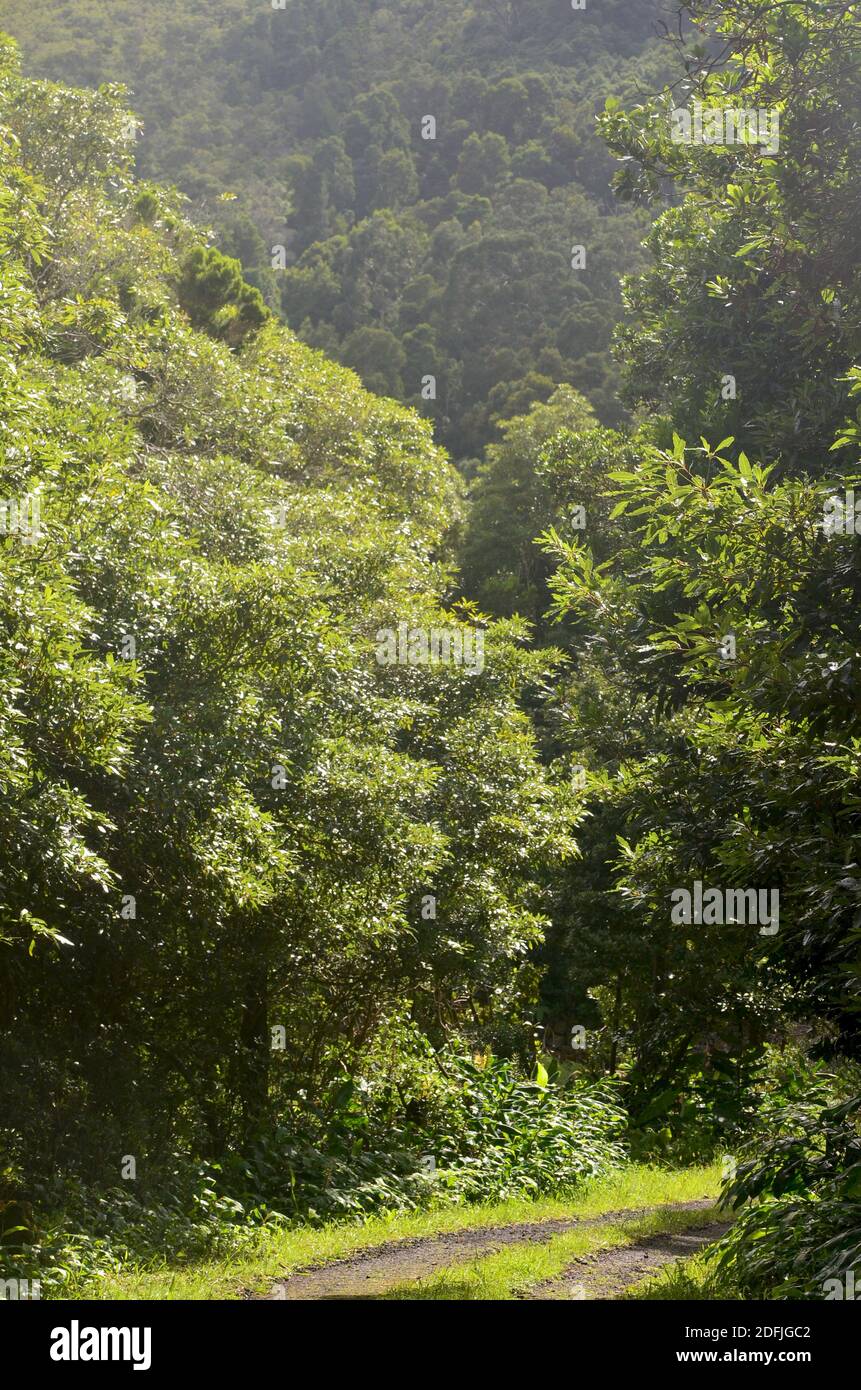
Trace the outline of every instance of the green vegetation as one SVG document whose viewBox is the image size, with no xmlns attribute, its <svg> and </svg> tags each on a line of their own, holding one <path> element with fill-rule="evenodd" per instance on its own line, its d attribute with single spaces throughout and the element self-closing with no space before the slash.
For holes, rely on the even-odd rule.
<svg viewBox="0 0 861 1390">
<path fill-rule="evenodd" d="M 663 1301 L 678 1302 L 728 1300 L 740 1301 L 743 1297 L 726 1278 L 718 1279 L 715 1269 L 715 1250 L 711 1249 L 686 1261 L 669 1264 L 658 1274 L 626 1293 L 623 1297 L 639 1301 Z"/>
<path fill-rule="evenodd" d="M 586 392 L 606 425 L 621 419 L 608 340 L 620 308 L 618 269 L 635 265 L 646 217 L 614 201 L 608 187 L 614 165 L 593 124 L 608 92 L 625 99 L 660 86 L 668 59 L 657 39 L 662 0 L 607 0 L 580 13 L 539 0 L 458 2 L 295 0 L 277 10 L 266 1 L 220 0 L 217 6 L 182 5 L 173 0 L 6 0 L 2 23 L 23 45 L 28 72 L 81 85 L 124 82 L 142 122 L 137 158 L 143 176 L 177 184 L 190 197 L 195 217 L 218 228 L 220 248 L 241 260 L 247 277 L 305 340 L 359 372 L 368 388 L 412 403 L 434 420 L 438 438 L 459 458 L 478 455 L 497 421 L 518 413 L 563 380 Z M 587 247 L 587 269 L 571 269 L 574 245 Z M 435 377 L 436 398 L 427 395 L 426 377 Z"/>
<path fill-rule="evenodd" d="M 91 95 L 22 80 L 7 45 L 0 79 L 3 277 L 2 496 L 38 499 L 39 526 L 3 537 L 0 588 L 4 633 L 2 684 L 3 829 L 2 977 L 5 1227 L 11 1245 L 40 1246 L 39 1218 L 17 1220 L 18 1207 L 73 1203 L 51 1184 L 82 1179 L 111 1188 L 127 1178 L 162 1234 L 191 1222 L 190 1241 L 207 1239 L 211 1171 L 170 1157 L 188 1151 L 207 1164 L 241 1152 L 222 1190 L 300 1211 L 326 1199 L 325 1211 L 414 1204 L 423 1185 L 421 1122 L 472 1172 L 461 1082 L 445 1062 L 447 1044 L 509 1049 L 528 1063 L 533 1044 L 520 1019 L 535 982 L 528 952 L 541 933 L 542 875 L 573 851 L 574 792 L 543 767 L 519 694 L 549 677 L 555 658 L 526 648 L 522 623 L 483 625 L 487 657 L 481 672 L 441 663 L 383 666 L 375 658 L 375 632 L 401 620 L 473 632 L 470 609 L 446 607 L 451 585 L 446 536 L 460 515 L 460 484 L 422 422 L 399 406 L 367 397 L 351 374 L 326 362 L 261 313 L 231 264 L 209 254 L 170 196 L 133 181 L 123 109 L 111 91 Z M 534 1112 L 549 1115 L 535 1152 L 581 1115 L 595 1140 L 565 1171 L 599 1171 L 615 1158 L 616 1108 L 589 1090 L 555 1104 L 533 1085 Z M 499 1191 L 546 1185 L 486 1151 L 478 1158 Z M 130 1197 L 105 1219 L 131 1224 Z M 341 1170 L 364 1195 L 341 1195 Z"/>
<path fill-rule="evenodd" d="M 11 41 L 0 47 L 0 1139 L 0 1270 L 42 1280 L 46 1294 L 206 1296 L 392 1237 L 551 1211 L 594 1211 L 638 1182 L 673 1198 L 718 1160 L 736 1220 L 720 1251 L 663 1276 L 641 1296 L 819 1298 L 861 1276 L 861 880 L 859 683 L 861 307 L 858 281 L 861 23 L 858 4 L 688 0 L 672 90 L 652 96 L 672 57 L 651 43 L 653 9 L 605 1 L 602 22 L 532 3 L 420 6 L 224 6 L 204 26 L 197 6 L 69 3 L 38 38 L 28 8 L 10 5 L 31 66 L 58 78 L 132 80 L 148 129 L 139 142 L 122 87 L 81 90 L 23 76 Z M 435 1277 L 408 1297 L 505 1297 L 563 1267 L 584 1233 Z M 673 140 L 674 109 L 771 112 L 771 135 L 709 144 Z M 631 420 L 615 394 L 608 342 L 619 302 L 627 313 L 615 336 Z M 284 241 L 285 270 L 271 268 L 265 244 Z M 416 391 L 424 374 L 437 377 L 436 402 Z M 615 154 L 617 206 L 604 189 Z M 187 84 L 175 74 L 198 42 Z M 194 200 L 157 181 L 167 171 Z"/>
<path fill-rule="evenodd" d="M 653 1214 L 614 1225 L 598 1224 L 556 1236 L 545 1244 L 516 1245 L 470 1264 L 460 1265 L 394 1290 L 383 1297 L 391 1301 L 467 1301 L 510 1300 L 521 1297 L 541 1283 L 559 1278 L 571 1264 L 583 1256 L 632 1245 L 646 1237 L 661 1233 L 683 1231 L 693 1226 L 702 1225 L 712 1212 L 670 1212 Z"/>
<path fill-rule="evenodd" d="M 671 143 L 663 100 L 604 121 L 613 144 L 631 154 L 621 185 L 640 194 L 661 171 L 677 178 L 686 200 L 660 216 L 650 242 L 654 266 L 628 287 L 633 320 L 619 338 L 642 398 L 649 397 L 638 356 L 648 352 L 669 418 L 654 417 L 635 435 L 636 460 L 621 459 L 613 441 L 604 450 L 608 471 L 596 494 L 586 469 L 595 435 L 579 434 L 562 447 L 595 529 L 580 536 L 550 511 L 542 546 L 556 569 L 547 580 L 575 668 L 557 687 L 557 723 L 550 730 L 588 771 L 581 859 L 566 869 L 546 946 L 546 1003 L 551 1050 L 578 1024 L 598 1029 L 594 1071 L 625 1064 L 633 1151 L 689 1160 L 717 1143 L 731 1152 L 752 1131 L 757 1156 L 728 1191 L 758 1204 L 735 1230 L 733 1271 L 754 1295 L 779 1287 L 821 1298 L 825 1279 L 857 1265 L 858 1115 L 858 877 L 857 535 L 826 525 L 835 501 L 853 487 L 857 372 L 851 365 L 861 326 L 854 253 L 838 256 L 829 237 L 847 237 L 857 190 L 857 127 L 845 120 L 820 164 L 830 209 L 801 189 L 819 128 L 809 120 L 811 75 L 832 83 L 842 110 L 858 108 L 846 74 L 861 57 L 858 15 L 789 5 L 765 16 L 754 3 L 693 6 L 719 19 L 738 60 L 714 72 L 704 60 L 685 97 L 713 108 L 778 108 L 782 114 L 779 160 L 746 143 L 719 149 Z M 736 913 L 681 917 L 670 906 L 698 883 L 723 895 L 758 888 L 779 908 L 753 923 Z M 820 1086 L 819 1114 L 808 1115 L 775 1145 L 756 1139 L 757 1122 L 773 1137 L 774 1098 L 792 1097 L 804 1080 Z M 804 1037 L 831 1074 L 821 1075 L 802 1056 L 768 1048 L 769 1040 Z M 761 338 L 755 347 L 768 384 L 747 365 L 752 335 L 727 321 L 742 305 Z M 676 368 L 680 317 L 688 334 L 683 381 Z M 720 382 L 728 372 L 738 383 L 738 399 L 722 399 Z M 545 449 L 539 471 L 560 467 L 554 448 Z M 813 1257 L 805 1233 L 827 1250 Z"/>
<path fill-rule="evenodd" d="M 552 1198 L 510 1198 L 502 1202 L 436 1206 L 431 1209 L 406 1213 L 387 1211 L 358 1222 L 345 1220 L 314 1227 L 306 1223 L 289 1226 L 271 1221 L 226 1244 L 220 1255 L 178 1260 L 175 1246 L 163 1245 L 147 1251 L 137 1247 L 116 1260 L 108 1258 L 104 1249 L 92 1249 L 92 1260 L 82 1267 L 71 1264 L 75 1246 L 71 1242 L 64 1256 L 70 1261 L 68 1284 L 62 1289 L 46 1290 L 46 1296 L 83 1297 L 105 1299 L 234 1299 L 249 1290 L 264 1293 L 270 1281 L 307 1267 L 327 1263 L 395 1241 L 440 1236 L 456 1231 L 554 1220 L 581 1219 L 589 1221 L 611 1211 L 641 1209 L 717 1196 L 720 1182 L 720 1169 L 702 1167 L 672 1172 L 640 1165 L 628 1165 L 624 1170 L 595 1181 L 575 1195 L 560 1194 Z"/>
<path fill-rule="evenodd" d="M 804 1098 L 784 1107 L 771 1105 L 771 1126 L 753 1139 L 748 1148 L 752 1151 L 729 1186 L 728 1197 L 737 1205 L 746 1204 L 718 1262 L 718 1274 L 745 1292 L 772 1289 L 777 1297 L 799 1298 L 837 1286 L 847 1296 L 847 1275 L 861 1261 L 861 1142 L 858 1131 L 860 1105 L 857 1068 L 851 1095 L 835 1104 L 830 1088 L 822 1078 L 809 1087 Z"/>
</svg>

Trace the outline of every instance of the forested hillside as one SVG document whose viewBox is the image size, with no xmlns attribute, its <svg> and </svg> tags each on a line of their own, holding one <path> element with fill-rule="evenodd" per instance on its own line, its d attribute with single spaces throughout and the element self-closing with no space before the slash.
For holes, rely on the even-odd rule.
<svg viewBox="0 0 861 1390">
<path fill-rule="evenodd" d="M 670 1278 L 654 1298 L 854 1300 L 861 1283 L 861 626 L 861 279 L 861 3 L 687 0 L 677 55 L 651 48 L 653 11 L 607 2 L 584 13 L 533 4 L 272 8 L 97 5 L 80 0 L 38 35 L 22 5 L 0 52 L 0 1276 L 40 1278 L 47 1296 L 212 1296 L 266 1280 L 369 1244 L 488 1226 L 472 1272 L 451 1276 L 467 1245 L 436 1248 L 435 1285 L 390 1276 L 383 1297 L 566 1297 L 581 1257 L 688 1226 L 724 1181 L 718 1249 Z M 398 363 L 411 331 L 444 347 L 456 386 L 445 425 L 366 387 L 415 393 L 359 360 L 364 382 L 281 321 L 281 292 L 294 327 L 347 359 L 351 337 Z M 275 236 L 261 188 L 289 206 L 286 271 L 226 255 L 196 219 L 242 176 L 243 213 L 220 220 L 222 244 L 255 246 L 247 217 Z M 24 74 L 35 66 L 91 82 L 140 74 L 151 105 L 143 143 L 120 88 L 81 89 Z M 552 171 L 556 133 L 575 120 L 583 163 L 573 180 Z M 549 1220 L 519 1263 L 490 1241 Z M 574 205 L 593 226 L 583 269 L 570 267 Z M 438 152 L 424 159 L 416 122 L 438 102 Z M 441 236 L 438 278 L 403 246 Z M 671 62 L 671 89 L 635 93 L 635 81 Z M 570 1230 L 585 1212 L 614 1213 L 615 1227 Z M 439 438 L 463 458 L 484 447 L 468 483 Z M 614 307 L 619 399 L 606 364 Z M 288 134 L 270 147 L 278 108 Z M 177 176 L 197 202 L 154 176 Z M 366 245 L 376 280 L 357 272 Z"/>
<path fill-rule="evenodd" d="M 457 477 L 415 415 L 365 394 L 350 374 L 313 353 L 270 319 L 233 264 L 203 246 L 168 194 L 133 182 L 122 109 L 113 98 L 20 81 L 8 44 L 3 53 L 3 496 L 28 499 L 38 525 L 3 537 L 4 757 L 2 1001 L 15 1038 L 1 1052 L 14 1167 L 115 1172 L 122 1153 L 166 1153 L 172 1144 L 218 1156 L 294 1105 L 323 1114 L 365 1057 L 381 1067 L 405 1104 L 410 1062 L 466 1024 L 477 1041 L 522 1053 L 529 1037 L 518 1020 L 533 987 L 528 952 L 538 937 L 542 874 L 572 851 L 575 790 L 542 770 L 520 692 L 548 678 L 554 657 L 526 650 L 522 623 L 476 624 L 469 610 L 447 611 L 446 535 L 461 510 Z M 378 634 L 404 621 L 480 642 L 471 665 L 380 663 Z"/>
<path fill-rule="evenodd" d="M 218 228 L 220 248 L 241 259 L 247 276 L 302 338 L 358 371 L 369 389 L 409 401 L 434 421 L 439 439 L 460 459 L 480 454 L 498 419 L 514 415 L 564 380 L 586 393 L 606 425 L 622 418 L 608 339 L 619 311 L 618 272 L 634 266 L 647 220 L 641 212 L 615 202 L 608 187 L 614 164 L 594 126 L 608 94 L 626 100 L 660 88 L 669 57 L 656 40 L 668 0 L 605 0 L 577 12 L 564 0 L 399 1 L 395 6 L 371 0 L 294 0 L 275 8 L 267 0 L 190 4 L 167 0 L 4 0 L 2 24 L 23 43 L 27 71 L 79 85 L 124 82 L 142 122 L 137 161 L 142 175 L 174 182 L 190 196 L 195 217 Z"/>
</svg>

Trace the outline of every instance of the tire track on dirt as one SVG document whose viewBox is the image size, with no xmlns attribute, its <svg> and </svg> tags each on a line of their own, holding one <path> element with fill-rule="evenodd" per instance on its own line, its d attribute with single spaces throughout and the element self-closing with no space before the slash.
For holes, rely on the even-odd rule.
<svg viewBox="0 0 861 1390">
<path fill-rule="evenodd" d="M 266 1301 L 296 1301 L 373 1298 L 409 1281 L 418 1280 L 448 1266 L 495 1253 L 509 1245 L 547 1241 L 574 1228 L 625 1222 L 662 1212 L 707 1210 L 715 1206 L 713 1197 L 689 1202 L 621 1210 L 593 1215 L 470 1229 L 391 1242 L 359 1251 L 349 1257 L 295 1271 L 285 1278 L 275 1281 L 266 1294 L 248 1296 Z"/>
<path fill-rule="evenodd" d="M 535 1286 L 522 1296 L 529 1300 L 616 1300 L 670 1263 L 691 1257 L 724 1235 L 733 1223 L 724 1221 L 675 1232 L 667 1232 L 645 1237 L 634 1244 L 598 1251 L 579 1257 L 559 1276 Z"/>
</svg>

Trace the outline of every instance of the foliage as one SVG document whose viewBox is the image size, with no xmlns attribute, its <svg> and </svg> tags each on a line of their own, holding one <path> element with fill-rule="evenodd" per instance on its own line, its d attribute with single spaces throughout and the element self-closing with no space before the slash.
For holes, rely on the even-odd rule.
<svg viewBox="0 0 861 1390">
<path fill-rule="evenodd" d="M 691 1145 L 732 1147 L 751 1125 L 764 1045 L 804 1021 L 818 1034 L 820 1054 L 857 1052 L 857 703 L 852 695 L 857 644 L 857 538 L 828 532 L 823 523 L 829 498 L 855 483 L 847 452 L 855 443 L 853 351 L 860 317 L 853 292 L 855 255 L 843 256 L 854 201 L 853 128 L 832 125 L 817 158 L 823 198 L 800 187 L 823 112 L 832 100 L 851 121 L 848 86 L 858 18 L 842 8 L 730 5 L 693 7 L 724 21 L 727 64 L 706 47 L 688 52 L 689 85 L 626 115 L 609 102 L 604 131 L 625 159 L 619 184 L 636 197 L 676 180 L 683 202 L 660 218 L 652 238 L 653 265 L 629 286 L 630 323 L 619 340 L 638 396 L 667 414 L 642 426 L 625 461 L 605 449 L 606 475 L 592 475 L 583 491 L 597 524 L 576 536 L 552 495 L 538 505 L 545 518 L 546 577 L 571 658 L 545 731 L 588 773 L 580 857 L 556 879 L 553 920 L 540 956 L 546 968 L 540 1016 L 547 1044 L 595 1075 L 606 1069 L 624 1075 L 635 1151 L 691 1156 Z M 781 106 L 780 161 L 746 145 L 716 148 L 672 142 L 667 111 L 693 95 L 715 106 Z M 780 893 L 779 931 L 671 922 L 671 894 L 698 881 L 730 891 L 758 885 Z M 839 329 L 815 332 L 803 316 L 808 302 L 828 306 Z M 565 456 L 575 477 L 588 434 L 544 446 Z M 739 367 L 736 403 L 708 396 L 723 371 Z M 734 255 L 732 293 L 717 295 L 722 237 Z M 809 119 L 814 69 L 829 94 L 815 118 Z M 566 1045 L 572 1026 L 585 1028 L 589 1046 L 578 1055 Z M 776 228 L 764 260 L 757 231 L 768 216 Z M 785 244 L 801 228 L 804 246 Z M 806 406 L 793 394 L 802 378 Z M 816 221 L 828 206 L 828 230 Z"/>
<path fill-rule="evenodd" d="M 608 87 L 624 100 L 661 82 L 668 65 L 657 39 L 663 0 L 607 0 L 581 11 L 536 0 L 421 3 L 417 0 L 351 5 L 342 0 L 293 0 L 282 8 L 224 0 L 214 7 L 153 0 L 146 7 L 124 0 L 7 0 L 2 21 L 22 44 L 27 71 L 80 85 L 124 81 L 142 117 L 136 144 L 140 175 L 178 184 L 190 198 L 195 218 L 218 229 L 219 248 L 242 263 L 246 277 L 305 340 L 357 370 L 369 388 L 410 402 L 433 420 L 439 437 L 459 459 L 478 454 L 499 420 L 521 413 L 563 381 L 586 393 L 605 425 L 621 420 L 608 337 L 619 310 L 618 267 L 634 268 L 647 216 L 607 198 L 613 164 L 594 127 Z M 587 246 L 588 273 L 571 270 L 572 244 Z M 422 394 L 423 378 L 436 377 L 436 399 Z"/>
<path fill-rule="evenodd" d="M 647 241 L 649 265 L 624 286 L 629 319 L 617 336 L 628 398 L 667 415 L 682 437 L 720 439 L 732 435 L 751 456 L 766 456 L 787 470 L 821 476 L 828 471 L 828 451 L 845 409 L 840 377 L 856 362 L 859 350 L 858 181 L 861 129 L 857 75 L 861 40 L 861 17 L 852 4 L 764 4 L 759 0 L 697 0 L 685 6 L 703 31 L 702 41 L 687 46 L 684 76 L 664 95 L 625 111 L 613 100 L 601 121 L 606 138 L 623 161 L 616 177 L 617 191 L 637 202 L 663 197 L 670 180 L 683 200 L 660 215 Z M 674 142 L 674 110 L 692 111 L 698 101 L 704 114 L 745 111 L 766 113 L 775 143 L 757 138 L 719 144 Z M 736 388 L 723 388 L 728 374 Z"/>
<path fill-rule="evenodd" d="M 725 1189 L 723 1201 L 734 1205 L 745 1204 L 723 1246 L 717 1266 L 719 1277 L 730 1281 L 749 1297 L 854 1299 L 861 1268 L 861 1097 L 856 1093 L 848 1100 L 822 1107 L 822 1095 L 786 1107 L 779 1127 L 760 1138 Z"/>
<path fill-rule="evenodd" d="M 61 1297 L 66 1289 L 120 1274 L 128 1264 L 154 1265 L 168 1252 L 175 1266 L 214 1256 L 236 1258 L 253 1245 L 264 1227 L 303 1226 L 479 1201 L 506 1201 L 568 1192 L 616 1171 L 624 1155 L 617 1139 L 624 1117 L 602 1086 L 562 1087 L 545 1076 L 527 1082 L 514 1064 L 493 1057 L 477 1062 L 451 1055 L 444 1072 L 438 1070 L 434 1114 L 424 1109 L 420 1125 L 381 1106 L 373 1094 L 382 1084 L 341 1085 L 327 1118 L 305 1115 L 301 1130 L 271 1125 L 221 1162 L 191 1161 L 178 1155 L 169 1156 L 138 1192 L 117 1186 L 95 1191 L 91 1185 L 66 1179 L 32 1184 L 34 1206 L 0 1201 L 0 1218 L 19 1214 L 26 1224 L 0 1228 L 0 1277 L 40 1280 L 46 1297 Z"/>
<path fill-rule="evenodd" d="M 0 498 L 38 500 L 43 529 L 0 538 L 0 883 L 0 1037 L 5 1229 L 23 1247 L 46 1173 L 113 1184 L 134 1155 L 154 1240 L 217 1245 L 239 1211 L 301 1220 L 557 1190 L 618 1162 L 622 1119 L 633 1154 L 687 1162 L 751 1142 L 727 1195 L 745 1205 L 722 1260 L 733 1290 L 813 1297 L 859 1264 L 858 1024 L 861 945 L 859 536 L 825 522 L 859 478 L 858 7 L 691 0 L 680 32 L 685 74 L 673 88 L 626 111 L 611 98 L 601 128 L 622 163 L 616 185 L 635 205 L 665 199 L 617 336 L 632 405 L 648 412 L 624 435 L 606 355 L 618 266 L 631 266 L 646 212 L 605 207 L 606 157 L 578 140 L 610 78 L 596 31 L 535 3 L 373 7 L 357 18 L 333 1 L 250 18 L 232 3 L 214 27 L 233 68 L 208 74 L 220 101 L 256 112 L 246 135 L 268 173 L 247 159 L 240 210 L 212 205 L 221 248 L 196 229 L 179 194 L 133 177 L 131 122 L 117 87 L 89 93 L 22 79 L 8 44 L 0 61 Z M 375 635 L 403 624 L 482 635 L 483 667 L 375 660 Z M 705 111 L 771 110 L 781 142 L 676 143 L 672 112 L 697 100 Z M 637 78 L 662 73 L 642 15 L 607 0 L 604 19 L 626 42 L 612 74 L 630 101 Z M 163 147 L 202 212 L 236 165 L 214 119 L 196 190 L 179 145 Z M 369 395 L 308 343 L 338 356 L 376 389 L 426 408 L 464 463 L 467 491 L 416 412 Z M 202 1156 L 166 1202 L 152 1196 L 175 1151 Z M 678 916 L 673 903 L 696 886 L 718 893 L 719 912 Z M 129 22 L 148 46 L 168 18 L 161 4 Z M 575 226 L 590 272 L 579 280 L 569 257 Z M 114 1258 L 97 1220 L 87 1259 Z M 287 266 L 279 282 L 266 245 L 283 239 Z M 73 0 L 93 37 L 102 8 Z M 274 107 L 290 140 L 273 156 Z M 282 301 L 301 343 L 272 314 Z M 62 1231 L 44 1256 L 62 1268 Z M 180 14 L 177 39 L 198 31 Z M 765 895 L 766 919 L 745 915 Z"/>
<path fill-rule="evenodd" d="M 118 1276 L 128 1263 L 158 1264 L 168 1251 L 178 1265 L 206 1254 L 234 1258 L 253 1245 L 263 1226 L 284 1224 L 274 1214 L 248 1208 L 218 1190 L 219 1166 L 172 1155 L 164 1164 L 157 1185 L 148 1191 L 131 1193 L 127 1186 L 98 1189 L 84 1182 L 65 1180 L 35 1183 L 31 1189 L 38 1214 L 17 1245 L 5 1238 L 0 1245 L 0 1278 L 40 1282 L 42 1298 L 73 1297 L 111 1275 Z"/>
<path fill-rule="evenodd" d="M 425 1089 L 424 1104 L 408 1103 L 404 1112 L 385 1115 L 374 1103 L 373 1083 L 364 1082 L 365 1092 L 348 1082 L 338 1090 L 337 1109 L 314 1145 L 283 1130 L 267 1133 L 249 1147 L 238 1164 L 225 1172 L 228 1190 L 240 1194 L 244 1203 L 317 1219 L 387 1210 L 410 1210 L 429 1203 L 495 1200 L 542 1196 L 568 1191 L 617 1167 L 625 1154 L 617 1139 L 624 1121 L 620 1108 L 602 1086 L 562 1085 L 540 1076 L 538 1081 L 525 1080 L 516 1064 L 501 1058 L 467 1059 L 449 1055 L 437 1064 L 443 1068 L 432 1105 Z"/>
<path fill-rule="evenodd" d="M 625 1118 L 609 1087 L 561 1083 L 549 1077 L 540 1062 L 536 1081 L 525 1081 L 509 1061 L 487 1057 L 477 1062 L 461 1061 L 453 1072 L 458 1082 L 457 1107 L 443 1132 L 427 1133 L 445 1177 L 466 1200 L 549 1194 L 604 1175 L 621 1161 L 625 1152 L 618 1141 Z"/>
<path fill-rule="evenodd" d="M 630 924 L 619 980 L 623 1003 L 616 1026 L 631 1033 L 634 1099 L 647 1113 L 685 1092 L 688 1060 L 704 1053 L 710 1066 L 740 1065 L 785 1015 L 830 1017 L 842 1031 L 844 1047 L 853 1035 L 858 942 L 853 891 L 855 707 L 843 697 L 839 676 L 857 644 L 854 592 L 855 545 L 821 533 L 825 490 L 798 481 L 771 482 L 768 469 L 729 457 L 728 446 L 689 451 L 678 438 L 672 452 L 652 449 L 634 470 L 615 473 L 620 544 L 612 558 L 597 566 L 588 549 L 554 535 L 547 541 L 563 559 L 552 585 L 559 610 L 600 613 L 584 663 L 646 698 L 648 733 L 639 756 L 620 759 L 615 777 L 596 777 L 595 789 L 625 814 L 612 887 Z M 670 916 L 671 892 L 696 880 L 737 888 L 766 885 L 780 892 L 779 930 L 766 933 L 739 926 L 677 925 Z M 734 635 L 736 659 L 723 660 L 720 644 L 727 633 Z"/>
<path fill-rule="evenodd" d="M 178 301 L 189 317 L 193 325 L 237 345 L 266 322 L 267 313 L 260 292 L 243 281 L 241 263 L 223 255 L 214 248 L 198 246 L 191 251 L 182 264 L 181 275 L 177 288 Z M 135 207 L 140 212 L 139 202 Z"/>
<path fill-rule="evenodd" d="M 201 240 L 172 192 L 134 180 L 120 92 L 81 93 L 22 79 L 6 44 L 0 72 L 0 242 L 3 246 L 0 498 L 38 497 L 42 521 L 29 534 L 9 528 L 0 541 L 0 772 L 5 806 L 0 835 L 0 1128 L 11 1196 L 30 1203 L 45 1176 L 83 1177 L 112 1189 L 132 1158 L 142 1187 L 152 1193 L 167 1154 L 179 1151 L 218 1161 L 268 1129 L 303 1135 L 303 1115 L 317 1113 L 406 1017 L 417 1056 L 455 1040 L 529 1056 L 524 1009 L 537 987 L 528 952 L 541 937 L 548 866 L 572 853 L 577 812 L 569 788 L 543 769 L 522 697 L 548 680 L 558 657 L 529 650 L 522 621 L 491 622 L 455 599 L 449 541 L 462 513 L 460 481 L 417 415 L 367 395 L 351 373 L 322 359 L 271 318 L 231 263 Z M 379 664 L 375 633 L 403 622 L 486 638 L 483 663 Z"/>
</svg>

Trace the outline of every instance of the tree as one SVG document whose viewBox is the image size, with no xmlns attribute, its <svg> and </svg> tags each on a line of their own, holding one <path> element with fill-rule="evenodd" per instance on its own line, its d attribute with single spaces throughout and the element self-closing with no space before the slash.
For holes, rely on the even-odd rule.
<svg viewBox="0 0 861 1390">
<path fill-rule="evenodd" d="M 694 54 L 683 89 L 624 114 L 614 104 L 602 122 L 612 148 L 628 159 L 616 186 L 630 197 L 651 197 L 668 177 L 675 180 L 685 202 L 661 214 L 649 239 L 651 271 L 627 285 L 626 298 L 633 321 L 619 332 L 619 351 L 625 362 L 629 398 L 671 413 L 679 431 L 690 438 L 735 436 L 750 453 L 764 453 L 790 470 L 827 471 L 827 440 L 833 439 L 844 409 L 840 379 L 856 359 L 861 341 L 861 312 L 856 271 L 859 144 L 859 99 L 856 79 L 861 27 L 851 7 L 826 5 L 807 10 L 794 5 L 770 6 L 733 2 L 719 7 L 697 4 L 690 7 L 699 19 L 717 16 L 727 61 L 721 68 Z M 675 111 L 694 111 L 698 101 L 705 121 L 718 113 L 720 144 L 674 141 Z M 727 141 L 725 112 L 763 111 L 763 131 L 754 138 Z"/>
<path fill-rule="evenodd" d="M 498 183 L 508 171 L 510 159 L 507 143 L 504 136 L 492 132 L 481 136 L 475 131 L 464 143 L 459 159 L 456 174 L 456 186 L 469 195 L 486 193 Z"/>
<path fill-rule="evenodd" d="M 549 595 L 546 588 L 547 568 L 534 539 L 553 522 L 562 499 L 553 495 L 553 484 L 541 468 L 542 450 L 561 430 L 586 431 L 597 423 L 588 402 L 572 388 L 561 386 L 554 391 L 546 404 L 534 402 L 528 412 L 500 422 L 501 441 L 488 446 L 484 461 L 471 490 L 472 505 L 461 558 L 464 586 L 487 611 L 509 615 L 515 611 L 537 623 L 548 607 Z"/>
<path fill-rule="evenodd" d="M 532 1044 L 525 1012 L 537 985 L 528 954 L 542 934 L 543 877 L 573 851 L 574 798 L 543 769 L 523 696 L 549 679 L 557 656 L 528 650 L 522 624 L 489 624 L 468 605 L 451 606 L 451 537 L 462 516 L 461 482 L 418 414 L 364 392 L 353 374 L 308 348 L 264 311 L 233 260 L 206 245 L 172 193 L 137 183 L 117 154 L 124 113 L 117 94 L 63 94 L 23 80 L 7 51 L 0 66 L 0 243 L 5 251 L 0 306 L 0 437 L 4 438 L 0 551 L 0 774 L 4 787 L 0 872 L 0 1172 L 15 1186 L 72 1176 L 112 1187 L 124 1154 L 138 1156 L 142 1191 L 161 1201 L 178 1152 L 191 1164 L 274 1145 L 280 1174 L 294 1173 L 296 1148 L 328 1145 L 346 1083 L 368 1074 L 378 1094 L 394 1038 L 403 1079 L 426 1071 L 435 1051 L 497 1047 L 528 1062 Z M 404 350 L 393 332 L 361 325 L 351 346 L 369 371 L 400 373 Z M 436 660 L 380 660 L 381 636 L 404 626 L 444 637 Z M 373 262 L 404 231 L 386 214 L 357 230 L 349 249 Z M 64 160 L 50 121 L 59 110 L 73 118 Z"/>
<path fill-rule="evenodd" d="M 395 396 L 402 395 L 404 389 L 402 375 L 406 362 L 406 354 L 400 342 L 392 333 L 385 329 L 363 328 L 354 331 L 343 343 L 342 354 L 344 363 L 358 372 L 367 388 L 384 395 Z"/>
<path fill-rule="evenodd" d="M 194 326 L 204 328 L 213 335 L 237 346 L 266 321 L 267 313 L 260 291 L 243 281 L 241 262 L 224 255 L 214 248 L 198 247 L 191 250 L 182 265 L 176 288 L 179 300 Z"/>
</svg>

